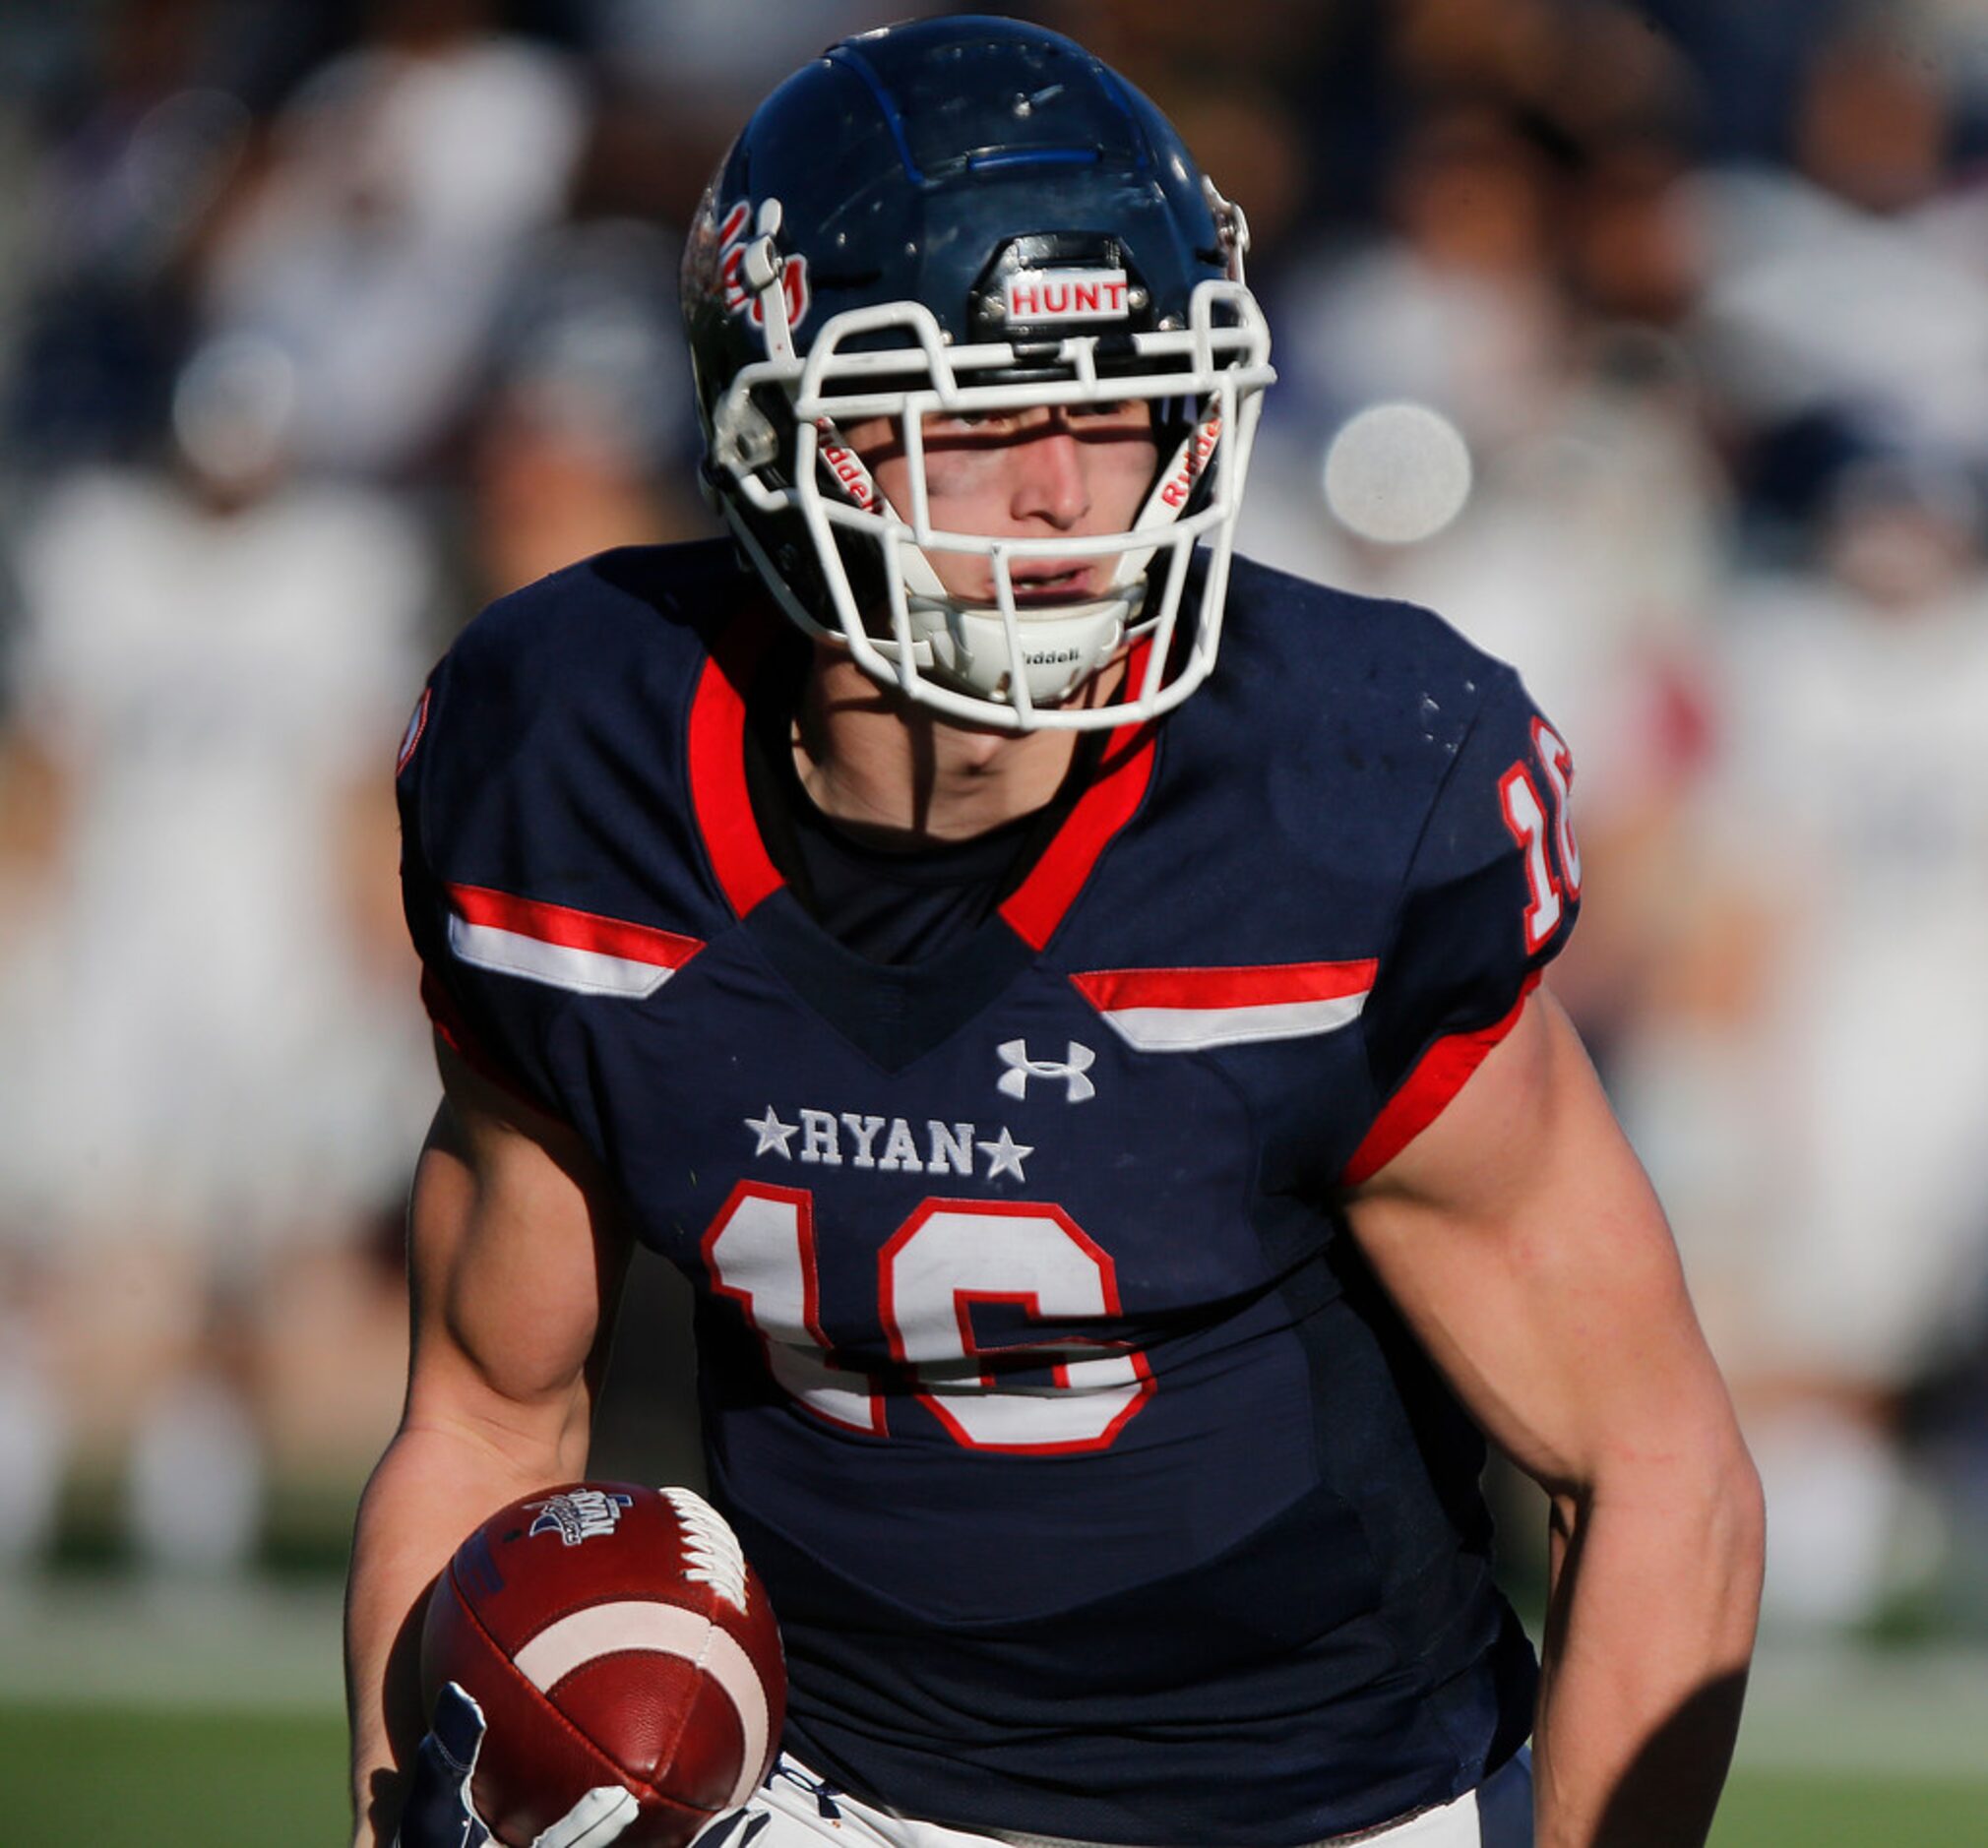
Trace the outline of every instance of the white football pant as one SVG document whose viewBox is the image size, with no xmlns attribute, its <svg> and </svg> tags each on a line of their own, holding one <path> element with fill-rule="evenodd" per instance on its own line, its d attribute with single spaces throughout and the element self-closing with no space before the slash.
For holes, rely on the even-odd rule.
<svg viewBox="0 0 1988 1848">
<path fill-rule="evenodd" d="M 887 1815 L 825 1783 L 789 1755 L 782 1754 L 768 1781 L 747 1808 L 772 1818 L 754 1839 L 753 1848 L 1092 1848 L 1096 1846 L 1021 1833 L 987 1834 Z M 1523 1750 L 1480 1787 L 1450 1803 L 1377 1830 L 1334 1838 L 1314 1848 L 1342 1844 L 1367 1848 L 1532 1848 L 1530 1754 Z"/>
</svg>

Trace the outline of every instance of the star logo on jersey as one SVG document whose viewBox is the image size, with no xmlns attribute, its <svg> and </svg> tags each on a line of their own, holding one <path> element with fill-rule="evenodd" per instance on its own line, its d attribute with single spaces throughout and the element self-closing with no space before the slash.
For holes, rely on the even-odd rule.
<svg viewBox="0 0 1988 1848">
<path fill-rule="evenodd" d="M 777 1152 L 784 1158 L 791 1159 L 792 1154 L 788 1144 L 799 1129 L 800 1125 L 783 1123 L 770 1104 L 763 1119 L 744 1119 L 744 1126 L 755 1133 L 758 1141 L 754 1151 L 755 1156 L 763 1156 L 770 1152 Z"/>
<path fill-rule="evenodd" d="M 988 1157 L 987 1180 L 991 1181 L 1006 1173 L 1011 1173 L 1018 1182 L 1024 1181 L 1023 1160 L 1034 1151 L 1032 1146 L 1015 1142 L 1008 1128 L 1003 1125 L 999 1138 L 981 1144 L 981 1152 Z"/>
<path fill-rule="evenodd" d="M 1025 1040 L 1017 1039 L 1002 1044 L 996 1049 L 1007 1069 L 997 1080 L 997 1088 L 1006 1095 L 1025 1100 L 1029 1079 L 1062 1080 L 1066 1085 L 1065 1100 L 1073 1105 L 1095 1096 L 1095 1085 L 1087 1074 L 1097 1058 L 1093 1050 L 1076 1041 L 1068 1041 L 1065 1061 L 1031 1059 Z"/>
</svg>

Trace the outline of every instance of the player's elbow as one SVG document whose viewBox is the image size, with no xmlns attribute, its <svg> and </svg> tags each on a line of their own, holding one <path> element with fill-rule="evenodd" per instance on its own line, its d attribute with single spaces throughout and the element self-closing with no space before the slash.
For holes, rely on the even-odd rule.
<svg viewBox="0 0 1988 1848">
<path fill-rule="evenodd" d="M 1668 1584 L 1668 1597 L 1697 1607 L 1708 1632 L 1720 1638 L 1717 1653 L 1738 1665 L 1751 1653 L 1765 1564 L 1767 1518 L 1761 1477 L 1730 1414 L 1666 1434 L 1667 1441 L 1648 1448 L 1621 1448 L 1581 1493 L 1554 1495 L 1555 1517 L 1571 1539 L 1584 1523 L 1599 1520 L 1617 1532 L 1634 1527 L 1643 1537 L 1637 1544 L 1656 1577 Z"/>
<path fill-rule="evenodd" d="M 1682 1472 L 1685 1478 L 1685 1508 L 1713 1559 L 1722 1564 L 1737 1588 L 1757 1601 L 1766 1549 L 1766 1511 L 1762 1480 L 1735 1420 L 1729 1414 L 1713 1422 L 1685 1452 Z"/>
<path fill-rule="evenodd" d="M 1749 1630 L 1757 1619 L 1766 1561 L 1767 1515 L 1764 1488 L 1759 1471 L 1745 1446 L 1736 1433 L 1730 1449 L 1720 1468 L 1715 1491 L 1719 1516 L 1718 1527 L 1736 1597 L 1745 1605 Z"/>
<path fill-rule="evenodd" d="M 1673 1544 L 1689 1548 L 1688 1588 L 1696 1588 L 1711 1653 L 1733 1669 L 1743 1670 L 1752 1653 L 1759 1617 L 1766 1553 L 1766 1509 L 1760 1475 L 1736 1431 L 1729 1445 L 1702 1467 L 1697 1503 L 1687 1509 L 1688 1528 L 1673 1536 Z"/>
</svg>

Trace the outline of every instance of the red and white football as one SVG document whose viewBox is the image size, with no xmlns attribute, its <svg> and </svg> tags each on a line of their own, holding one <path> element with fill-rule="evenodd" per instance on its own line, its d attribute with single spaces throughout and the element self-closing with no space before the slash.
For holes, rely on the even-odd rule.
<svg viewBox="0 0 1988 1848">
<path fill-rule="evenodd" d="M 422 1640 L 422 1676 L 428 1701 L 453 1679 L 481 1704 L 488 1729 L 471 1789 L 478 1811 L 503 1843 L 524 1848 L 593 1787 L 620 1783 L 637 1797 L 639 1816 L 618 1839 L 621 1848 L 680 1848 L 716 1814 L 742 1803 L 764 1778 L 777 1747 L 784 1713 L 785 1676 L 778 1632 L 764 1589 L 723 1518 L 692 1491 L 601 1482 L 572 1485 L 520 1500 L 493 1514 L 463 1542 L 430 1596 Z"/>
</svg>

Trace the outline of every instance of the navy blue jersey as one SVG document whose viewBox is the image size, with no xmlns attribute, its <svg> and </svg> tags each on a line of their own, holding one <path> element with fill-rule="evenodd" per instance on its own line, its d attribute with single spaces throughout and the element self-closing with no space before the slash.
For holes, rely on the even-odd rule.
<svg viewBox="0 0 1988 1848">
<path fill-rule="evenodd" d="M 693 1280 L 711 1486 L 770 1586 L 790 1658 L 789 1747 L 817 1768 L 897 1810 L 960 1824 L 1146 1844 L 1289 1844 L 1363 1827 L 1471 1789 L 1528 1731 L 1535 1671 L 1528 1645 L 1490 1577 L 1479 1437 L 1404 1331 L 1342 1228 L 1341 1200 L 1435 1116 L 1505 1028 L 1573 923 L 1579 870 L 1564 811 L 1568 759 L 1512 675 L 1415 608 L 1353 598 L 1238 562 L 1213 680 L 1158 725 L 1112 734 L 1085 792 L 992 917 L 932 958 L 885 966 L 856 956 L 815 923 L 783 883 L 757 830 L 745 780 L 746 691 L 785 632 L 719 545 L 610 552 L 496 604 L 467 629 L 433 677 L 401 774 L 408 913 L 441 1025 L 515 1089 L 580 1132 L 626 1197 L 640 1235 Z"/>
</svg>

